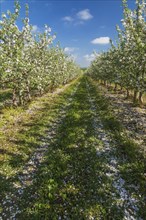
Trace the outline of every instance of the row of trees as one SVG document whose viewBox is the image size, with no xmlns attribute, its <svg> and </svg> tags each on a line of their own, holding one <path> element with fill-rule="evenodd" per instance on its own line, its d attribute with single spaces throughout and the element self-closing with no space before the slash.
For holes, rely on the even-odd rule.
<svg viewBox="0 0 146 220">
<path fill-rule="evenodd" d="M 136 9 L 132 11 L 128 7 L 127 0 L 123 0 L 123 11 L 124 17 L 122 20 L 122 28 L 117 26 L 118 35 L 118 39 L 115 46 L 111 40 L 111 47 L 108 51 L 101 54 L 97 56 L 93 62 L 88 70 L 89 74 L 96 79 L 103 80 L 105 84 L 110 83 L 115 83 L 115 91 L 118 85 L 125 88 L 127 92 L 127 98 L 129 95 L 129 91 L 132 90 L 134 91 L 134 97 L 133 101 L 142 103 L 142 96 L 146 90 L 146 22 L 145 18 L 146 12 L 146 4 L 144 0 L 136 0 Z"/>
<path fill-rule="evenodd" d="M 0 83 L 1 87 L 6 88 L 12 89 L 12 99 L 13 105 L 22 105 L 27 102 L 31 100 L 32 96 L 37 95 L 41 95 L 45 92 L 52 90 L 56 87 L 60 85 L 64 84 L 73 79 L 78 75 L 80 71 L 79 67 L 75 65 L 72 59 L 66 55 L 59 45 L 53 47 L 53 42 L 56 36 L 51 34 L 51 28 L 45 25 L 44 32 L 36 33 L 33 32 L 33 28 L 29 21 L 29 9 L 27 4 L 26 7 L 26 16 L 22 21 L 23 26 L 21 30 L 18 28 L 17 23 L 19 19 L 20 9 L 20 4 L 17 2 L 15 2 L 14 12 L 7 11 L 7 14 L 2 13 L 2 20 L 0 20 Z"/>
</svg>

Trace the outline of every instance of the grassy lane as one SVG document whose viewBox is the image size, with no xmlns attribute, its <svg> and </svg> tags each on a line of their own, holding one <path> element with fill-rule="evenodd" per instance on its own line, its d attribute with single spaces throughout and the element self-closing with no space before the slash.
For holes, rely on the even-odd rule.
<svg viewBox="0 0 146 220">
<path fill-rule="evenodd" d="M 117 219 L 139 219 L 139 206 L 137 202 L 133 202 L 133 197 L 126 188 L 124 181 L 120 173 L 119 166 L 119 160 L 117 156 L 117 150 L 113 141 L 113 137 L 108 130 L 105 133 L 105 129 L 102 124 L 103 120 L 102 114 L 104 110 L 99 109 L 99 98 L 95 86 L 94 86 L 83 77 L 79 86 L 69 106 L 65 116 L 56 133 L 56 135 L 48 149 L 48 151 L 44 161 L 37 174 L 36 180 L 31 190 L 29 189 L 26 193 L 24 199 L 21 199 L 21 213 L 17 215 L 18 219 L 72 219 Z M 125 198 L 127 198 L 127 204 L 124 203 Z M 32 198 L 32 200 L 29 199 L 29 207 L 27 198 Z M 102 119 L 102 123 L 99 117 L 99 115 Z M 35 195 L 33 198 L 29 195 Z"/>
<path fill-rule="evenodd" d="M 91 107 L 87 93 L 86 82 L 84 78 L 83 78 L 68 109 L 66 116 L 58 129 L 57 135 L 54 141 L 49 147 L 46 159 L 38 173 L 36 183 L 33 190 L 36 192 L 36 201 L 35 198 L 29 206 L 24 202 L 22 206 L 24 210 L 20 215 L 19 219 L 90 219 L 94 216 L 95 219 L 105 218 L 111 215 L 108 211 L 108 206 L 112 200 L 105 192 L 105 190 L 101 184 L 100 178 L 103 178 L 103 182 L 107 179 L 104 175 L 104 165 L 105 161 L 103 159 L 97 158 L 96 145 L 102 145 L 99 139 L 95 137 L 95 132 L 93 124 L 93 112 L 90 107 Z M 102 205 L 102 199 L 107 202 Z M 111 187 L 109 181 L 109 188 Z"/>
<path fill-rule="evenodd" d="M 103 95 L 101 91 L 99 91 L 98 87 L 95 82 L 90 79 L 88 79 L 90 85 L 89 88 L 91 96 L 94 97 L 94 104 L 97 111 L 97 114 L 100 118 L 104 129 L 111 139 L 111 145 L 114 152 L 109 158 L 109 164 L 108 168 L 112 168 L 113 172 L 109 170 L 106 174 L 112 179 L 112 184 L 116 190 L 119 195 L 119 199 L 115 197 L 115 198 L 123 210 L 124 212 L 125 219 L 145 219 L 146 214 L 145 207 L 145 181 L 146 183 L 145 174 L 145 164 L 146 160 L 144 152 L 141 151 L 141 147 L 132 140 L 129 136 L 129 134 L 122 124 L 122 118 L 120 122 L 115 116 L 114 111 L 110 104 L 108 99 Z"/>
<path fill-rule="evenodd" d="M 43 103 L 43 108 L 39 108 L 40 118 L 38 113 L 33 123 L 27 122 L 23 126 L 28 126 L 29 130 L 25 130 L 22 137 L 19 132 L 20 137 L 18 146 L 22 146 L 21 141 L 26 141 L 26 136 L 33 137 L 38 146 L 34 145 L 35 150 L 23 164 L 21 172 L 12 178 L 13 185 L 11 191 L 7 198 L 3 200 L 2 209 L 3 207 L 3 219 L 40 220 L 94 220 L 143 220 L 145 215 L 144 206 L 144 184 L 145 182 L 143 173 L 144 169 L 143 156 L 139 153 L 137 145 L 127 137 L 126 132 L 119 121 L 114 117 L 112 109 L 109 107 L 108 100 L 104 98 L 97 88 L 93 81 L 83 76 L 81 79 L 69 87 L 60 95 L 54 96 L 49 104 L 47 98 Z M 33 142 L 28 142 L 27 149 L 31 146 Z"/>
<path fill-rule="evenodd" d="M 70 84 L 57 90 L 52 94 L 50 93 L 42 97 L 37 99 L 33 102 L 25 109 L 20 108 L 14 109 L 6 109 L 1 116 L 2 120 L 0 131 L 1 131 L 0 136 L 1 140 L 0 151 L 1 152 L 0 159 L 0 208 L 2 219 L 10 219 L 10 213 L 12 213 L 13 206 L 12 199 L 15 204 L 15 200 L 13 197 L 19 196 L 22 192 L 21 188 L 26 188 L 25 185 L 30 185 L 33 178 L 32 177 L 36 171 L 36 167 L 41 163 L 41 158 L 45 152 L 47 148 L 46 139 L 47 134 L 50 134 L 50 140 L 53 136 L 56 128 L 62 116 L 59 114 L 64 114 L 66 108 L 68 103 L 67 101 L 70 97 L 77 85 L 77 80 Z M 30 178 L 25 178 L 26 173 L 30 174 L 31 172 Z M 29 167 L 35 160 L 34 167 Z M 3 213 L 5 216 L 4 218 Z"/>
<path fill-rule="evenodd" d="M 97 90 L 95 86 L 89 81 L 83 78 L 79 86 L 69 107 L 65 117 L 57 132 L 57 136 L 50 146 L 45 160 L 38 172 L 37 178 L 32 190 L 31 194 L 36 193 L 36 197 L 31 201 L 29 207 L 24 200 L 22 207 L 23 210 L 19 217 L 21 219 L 72 219 L 114 219 L 116 220 L 127 219 L 131 220 L 144 219 L 143 198 L 141 198 L 143 182 L 142 172 L 143 164 L 140 167 L 137 157 L 141 155 L 135 154 L 135 149 L 129 139 L 123 140 L 119 139 L 121 134 L 119 131 L 124 132 L 120 123 L 111 115 L 112 110 L 108 108 L 108 103 Z M 137 169 L 139 173 L 135 173 L 134 167 L 132 167 L 131 176 L 124 174 L 129 171 L 127 166 L 123 172 L 123 165 L 129 162 L 132 166 L 135 158 L 136 159 Z M 133 151 L 125 152 L 127 158 L 123 159 L 123 155 L 118 148 L 120 143 L 124 148 L 124 143 L 129 147 L 129 142 Z M 133 180 L 133 174 L 135 179 L 139 182 L 139 187 Z M 131 154 L 135 156 L 129 161 Z"/>
</svg>

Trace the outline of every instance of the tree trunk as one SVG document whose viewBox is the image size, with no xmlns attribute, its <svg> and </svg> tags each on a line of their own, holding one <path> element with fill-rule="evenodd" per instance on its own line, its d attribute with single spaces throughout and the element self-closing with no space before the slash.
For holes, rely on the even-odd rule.
<svg viewBox="0 0 146 220">
<path fill-rule="evenodd" d="M 117 84 L 116 82 L 114 89 L 114 91 L 117 91 Z"/>
<path fill-rule="evenodd" d="M 43 90 L 41 88 L 39 91 L 39 95 L 42 96 L 43 92 Z"/>
<path fill-rule="evenodd" d="M 22 91 L 19 91 L 19 104 L 22 105 L 24 104 L 23 96 Z"/>
<path fill-rule="evenodd" d="M 139 92 L 139 95 L 138 100 L 141 105 L 143 104 L 143 98 L 142 97 L 143 93 L 141 92 Z"/>
<path fill-rule="evenodd" d="M 133 103 L 136 103 L 137 101 L 137 96 L 138 92 L 139 91 L 135 90 L 134 91 Z"/>
<path fill-rule="evenodd" d="M 29 85 L 29 82 L 27 82 L 26 91 L 27 89 L 27 95 L 28 101 L 31 101 L 31 97 Z"/>
<path fill-rule="evenodd" d="M 129 93 L 129 89 L 126 89 L 126 98 L 128 99 L 130 95 Z"/>
<path fill-rule="evenodd" d="M 14 107 L 15 106 L 17 106 L 17 100 L 16 93 L 16 89 L 14 87 L 13 91 L 13 95 L 12 99 Z"/>
</svg>

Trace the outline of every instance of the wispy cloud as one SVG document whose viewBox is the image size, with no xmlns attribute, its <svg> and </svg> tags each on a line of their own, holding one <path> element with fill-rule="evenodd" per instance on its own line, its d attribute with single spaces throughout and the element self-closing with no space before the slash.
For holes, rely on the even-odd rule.
<svg viewBox="0 0 146 220">
<path fill-rule="evenodd" d="M 74 22 L 74 26 L 77 26 L 85 24 L 84 23 L 84 21 L 80 20 L 76 20 L 78 21 Z"/>
<path fill-rule="evenodd" d="M 72 22 L 74 19 L 70 16 L 66 16 L 62 18 L 63 21 Z"/>
<path fill-rule="evenodd" d="M 77 61 L 78 57 L 78 53 L 76 52 L 80 49 L 76 47 L 65 47 L 64 50 L 64 52 L 70 56 L 72 60 Z"/>
<path fill-rule="evenodd" d="M 81 20 L 89 20 L 93 18 L 93 16 L 91 14 L 89 9 L 86 9 L 82 10 L 77 13 L 77 17 Z"/>
<path fill-rule="evenodd" d="M 92 44 L 109 44 L 110 42 L 110 38 L 108 37 L 98 37 L 100 38 L 96 38 L 91 41 Z"/>
<path fill-rule="evenodd" d="M 73 24 L 75 26 L 84 24 L 85 22 L 93 18 L 93 15 L 91 14 L 89 9 L 85 9 L 80 11 L 76 13 L 75 13 L 71 16 L 66 16 L 62 18 L 62 20 L 69 23 L 69 24 Z"/>
<path fill-rule="evenodd" d="M 71 53 L 79 49 L 75 47 L 65 47 L 64 50 L 66 53 Z"/>
<path fill-rule="evenodd" d="M 80 55 L 81 59 L 78 59 L 78 63 L 80 63 L 82 67 L 86 67 L 90 66 L 91 62 L 96 59 L 96 57 L 100 56 L 100 54 L 96 52 L 96 49 L 94 52 L 86 54 L 82 56 L 81 57 Z"/>
<path fill-rule="evenodd" d="M 84 55 L 85 60 L 88 62 L 90 62 L 94 60 L 96 56 L 93 52 L 92 54 L 88 54 Z"/>
</svg>

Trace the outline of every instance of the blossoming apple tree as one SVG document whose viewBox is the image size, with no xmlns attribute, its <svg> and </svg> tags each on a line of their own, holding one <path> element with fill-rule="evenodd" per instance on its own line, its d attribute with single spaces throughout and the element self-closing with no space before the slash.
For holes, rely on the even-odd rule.
<svg viewBox="0 0 146 220">
<path fill-rule="evenodd" d="M 95 59 L 92 63 L 90 68 L 88 72 L 95 78 L 100 79 L 108 83 L 109 82 L 115 83 L 115 90 L 118 83 L 121 87 L 125 87 L 127 91 L 127 96 L 129 96 L 129 90 L 134 90 L 134 96 L 133 101 L 136 102 L 138 97 L 139 103 L 142 103 L 142 96 L 145 91 L 146 93 L 146 21 L 145 19 L 146 5 L 144 0 L 136 0 L 136 9 L 133 11 L 129 9 L 127 4 L 127 0 L 123 0 L 123 12 L 124 18 L 122 19 L 122 23 L 123 27 L 121 29 L 117 25 L 118 39 L 115 47 L 111 41 L 111 47 L 109 51 L 102 54 Z"/>
<path fill-rule="evenodd" d="M 78 66 L 71 60 L 68 57 L 60 47 L 59 45 L 55 46 L 54 47 L 53 42 L 56 36 L 51 34 L 51 28 L 45 25 L 44 32 L 38 33 L 33 33 L 33 28 L 29 21 L 29 9 L 27 4 L 26 7 L 26 15 L 23 21 L 23 26 L 21 30 L 17 25 L 17 22 L 20 16 L 20 4 L 17 2 L 15 2 L 15 8 L 13 13 L 8 10 L 6 14 L 2 13 L 2 18 L 0 21 L 0 80 L 1 86 L 11 89 L 13 94 L 12 101 L 13 105 L 22 105 L 31 100 L 32 96 L 37 95 L 41 95 L 45 92 L 50 91 L 59 85 L 64 84 L 76 77 L 80 71 Z"/>
</svg>

